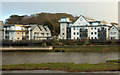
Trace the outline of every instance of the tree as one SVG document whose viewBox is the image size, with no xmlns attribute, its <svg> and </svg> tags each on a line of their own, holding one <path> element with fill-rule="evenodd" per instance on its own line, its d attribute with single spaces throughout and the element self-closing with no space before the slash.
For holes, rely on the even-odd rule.
<svg viewBox="0 0 120 75">
<path fill-rule="evenodd" d="M 54 33 L 54 29 L 55 29 L 53 25 L 50 21 L 45 21 L 44 25 L 49 27 L 49 30 L 50 28 L 52 35 Z"/>
<path fill-rule="evenodd" d="M 24 16 L 15 15 L 11 15 L 8 20 L 7 18 L 6 20 L 6 24 L 22 24 L 22 19 Z"/>
</svg>

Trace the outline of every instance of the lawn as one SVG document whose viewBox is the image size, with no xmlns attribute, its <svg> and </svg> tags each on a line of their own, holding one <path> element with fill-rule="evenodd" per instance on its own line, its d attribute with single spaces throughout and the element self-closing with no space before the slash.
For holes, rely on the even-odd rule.
<svg viewBox="0 0 120 75">
<path fill-rule="evenodd" d="M 9 65 L 2 65 L 2 70 L 56 70 L 70 72 L 85 72 L 100 71 L 118 71 L 120 68 L 118 67 L 119 63 L 107 62 L 105 63 L 91 64 L 81 64 L 67 63 L 48 63 L 34 64 L 23 64 Z"/>
</svg>

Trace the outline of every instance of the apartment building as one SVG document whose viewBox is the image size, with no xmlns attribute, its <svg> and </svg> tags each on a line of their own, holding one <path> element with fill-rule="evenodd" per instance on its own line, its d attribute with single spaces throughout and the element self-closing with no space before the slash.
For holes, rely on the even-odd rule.
<svg viewBox="0 0 120 75">
<path fill-rule="evenodd" d="M 81 15 L 75 22 L 71 23 L 70 19 L 68 18 L 60 18 L 62 19 L 58 21 L 60 24 L 60 32 L 59 39 L 66 39 L 70 38 L 72 40 L 77 39 L 75 40 L 80 39 L 94 39 L 105 40 L 109 39 L 109 29 L 112 25 L 108 23 L 106 23 L 102 21 L 98 21 L 94 19 L 85 17 Z M 69 34 L 71 35 L 66 35 Z"/>
</svg>

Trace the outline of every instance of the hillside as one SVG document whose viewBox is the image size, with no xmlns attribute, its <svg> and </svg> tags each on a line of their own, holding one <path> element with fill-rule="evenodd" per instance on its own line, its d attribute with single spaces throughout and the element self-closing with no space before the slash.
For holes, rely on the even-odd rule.
<svg viewBox="0 0 120 75">
<path fill-rule="evenodd" d="M 25 25 L 30 24 L 37 24 L 41 25 L 50 24 L 49 26 L 50 26 L 54 34 L 59 34 L 59 25 L 58 20 L 62 17 L 69 17 L 73 22 L 75 20 L 74 16 L 70 14 L 64 13 L 39 13 L 37 14 L 33 14 L 30 16 L 25 15 L 21 16 L 17 15 L 11 15 L 8 19 L 7 18 L 5 23 L 8 24 L 21 24 Z"/>
</svg>

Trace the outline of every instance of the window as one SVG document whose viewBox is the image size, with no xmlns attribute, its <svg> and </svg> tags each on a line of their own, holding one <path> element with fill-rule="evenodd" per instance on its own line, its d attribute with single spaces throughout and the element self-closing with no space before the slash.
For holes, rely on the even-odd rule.
<svg viewBox="0 0 120 75">
<path fill-rule="evenodd" d="M 63 33 L 62 33 L 63 35 L 65 34 Z"/>
<path fill-rule="evenodd" d="M 97 32 L 94 33 L 97 34 Z"/>
<path fill-rule="evenodd" d="M 113 34 L 112 31 L 111 34 Z"/>
<path fill-rule="evenodd" d="M 64 26 L 64 24 L 61 25 Z"/>
<path fill-rule="evenodd" d="M 77 34 L 78 35 L 79 35 L 78 31 Z"/>
<path fill-rule="evenodd" d="M 97 39 L 97 37 L 94 38 Z"/>
<path fill-rule="evenodd" d="M 80 27 L 80 32 L 82 32 L 82 29 Z"/>
<path fill-rule="evenodd" d="M 93 32 L 90 33 L 93 34 Z"/>
<path fill-rule="evenodd" d="M 75 26 L 74 29 L 75 31 Z"/>
<path fill-rule="evenodd" d="M 96 31 L 96 26 L 95 29 Z"/>
<path fill-rule="evenodd" d="M 102 30 L 104 30 L 104 27 L 102 27 Z"/>
<path fill-rule="evenodd" d="M 114 36 L 116 33 L 117 32 L 114 32 Z"/>
<path fill-rule="evenodd" d="M 80 22 L 81 21 L 84 19 L 80 18 Z"/>
<path fill-rule="evenodd" d="M 37 36 L 40 34 L 38 32 L 34 32 L 34 35 Z M 41 34 L 42 36 L 42 33 Z"/>
<path fill-rule="evenodd" d="M 20 39 L 18 38 L 17 38 L 18 40 Z"/>
<path fill-rule="evenodd" d="M 80 36 L 81 38 L 81 33 Z"/>
<path fill-rule="evenodd" d="M 98 32 L 100 32 L 100 29 L 98 29 Z"/>
<path fill-rule="evenodd" d="M 90 38 L 93 39 L 93 37 Z"/>
<path fill-rule="evenodd" d="M 61 29 L 64 31 L 64 28 Z"/>
<path fill-rule="evenodd" d="M 93 30 L 93 27 L 91 27 L 91 30 Z"/>
<path fill-rule="evenodd" d="M 45 33 L 48 35 L 49 35 L 49 33 Z"/>
<path fill-rule="evenodd" d="M 44 35 L 44 33 L 41 33 L 41 35 Z"/>
<path fill-rule="evenodd" d="M 79 37 L 76 38 L 79 39 Z"/>
<path fill-rule="evenodd" d="M 20 34 L 19 31 L 18 34 Z"/>
<path fill-rule="evenodd" d="M 75 31 L 74 34 L 75 36 Z"/>
</svg>

